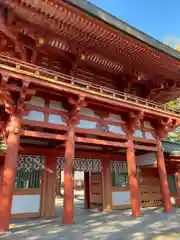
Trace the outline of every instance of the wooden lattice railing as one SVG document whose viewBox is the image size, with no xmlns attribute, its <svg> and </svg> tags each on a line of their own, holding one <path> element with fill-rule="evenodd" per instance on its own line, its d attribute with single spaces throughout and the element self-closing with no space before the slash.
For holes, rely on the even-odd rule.
<svg viewBox="0 0 180 240">
<path fill-rule="evenodd" d="M 129 94 L 123 92 L 117 91 L 111 89 L 97 84 L 93 84 L 83 80 L 61 73 L 43 68 L 42 67 L 27 63 L 2 55 L 0 55 L 0 68 L 9 71 L 18 73 L 46 81 L 52 82 L 62 86 L 68 87 L 72 89 L 75 89 L 80 91 L 89 93 L 103 97 L 126 103 L 130 103 L 134 105 L 149 109 L 154 110 L 165 113 L 169 113 L 180 116 L 180 111 L 169 108 L 166 104 L 159 104 L 155 102 L 145 99 Z"/>
</svg>

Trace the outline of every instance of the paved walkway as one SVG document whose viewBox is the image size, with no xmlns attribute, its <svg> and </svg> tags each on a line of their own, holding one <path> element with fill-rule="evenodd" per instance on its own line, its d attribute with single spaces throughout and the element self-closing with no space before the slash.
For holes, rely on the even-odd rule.
<svg viewBox="0 0 180 240">
<path fill-rule="evenodd" d="M 13 233 L 8 236 L 1 236 L 0 239 L 25 240 L 37 240 L 41 239 L 54 240 L 89 240 L 93 239 L 112 240 L 171 240 L 180 239 L 180 209 L 174 209 L 171 214 L 166 214 L 162 213 L 162 209 L 158 208 L 142 209 L 142 217 L 138 218 L 133 218 L 130 211 L 114 211 L 110 213 L 96 212 L 89 210 L 84 210 L 82 200 L 76 199 L 75 216 L 75 225 L 71 226 L 64 226 L 60 225 L 60 217 L 61 212 L 60 207 L 63 203 L 59 200 L 56 204 L 58 209 L 57 214 L 59 216 L 52 219 L 48 219 L 21 221 L 17 221 L 13 224 L 11 224 L 10 228 Z"/>
</svg>

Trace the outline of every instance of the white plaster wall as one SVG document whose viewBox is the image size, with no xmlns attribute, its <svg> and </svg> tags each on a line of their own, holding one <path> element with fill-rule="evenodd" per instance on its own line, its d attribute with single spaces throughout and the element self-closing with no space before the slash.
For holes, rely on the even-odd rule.
<svg viewBox="0 0 180 240">
<path fill-rule="evenodd" d="M 143 135 L 141 130 L 135 130 L 135 132 L 133 134 L 134 138 L 135 137 L 143 138 Z"/>
<path fill-rule="evenodd" d="M 80 115 L 84 116 L 93 117 L 98 117 L 94 112 L 92 109 L 86 108 L 82 108 L 80 111 Z"/>
<path fill-rule="evenodd" d="M 26 103 L 34 105 L 34 106 L 45 107 L 45 102 L 43 98 L 39 97 L 33 96 L 30 101 L 27 101 Z"/>
<path fill-rule="evenodd" d="M 65 109 L 60 101 L 50 100 L 49 107 L 50 108 L 56 110 L 65 110 L 66 112 L 66 109 Z"/>
<path fill-rule="evenodd" d="M 136 157 L 136 164 L 140 166 L 151 165 L 152 165 L 156 164 L 157 160 L 156 159 L 156 154 L 154 153 L 147 153 L 149 154 L 145 154 L 137 156 Z"/>
<path fill-rule="evenodd" d="M 40 208 L 40 195 L 14 195 L 13 198 L 11 212 L 11 214 L 31 213 L 34 213 L 39 212 Z"/>
<path fill-rule="evenodd" d="M 48 119 L 48 123 L 57 124 L 63 124 L 64 125 L 65 124 L 61 116 L 59 115 L 53 114 L 49 114 Z"/>
<path fill-rule="evenodd" d="M 120 115 L 115 115 L 117 114 L 110 113 L 108 117 L 103 120 L 107 120 L 117 122 L 124 123 L 124 122 L 121 117 Z"/>
<path fill-rule="evenodd" d="M 120 126 L 110 125 L 108 125 L 108 128 L 110 132 L 123 135 L 126 135 L 123 130 Z"/>
<path fill-rule="evenodd" d="M 155 139 L 151 132 L 145 132 L 145 138 L 148 139 L 155 140 Z"/>
<path fill-rule="evenodd" d="M 91 129 L 96 129 L 96 124 L 98 123 L 86 120 L 80 120 L 78 125 L 77 126 L 78 128 Z"/>
<path fill-rule="evenodd" d="M 119 192 L 112 192 L 112 206 L 114 206 L 125 205 L 130 204 L 130 192 L 128 191 L 123 191 Z"/>
<path fill-rule="evenodd" d="M 42 112 L 32 110 L 30 111 L 29 111 L 28 115 L 23 117 L 23 119 L 31 120 L 40 121 L 44 121 L 44 113 Z"/>
</svg>

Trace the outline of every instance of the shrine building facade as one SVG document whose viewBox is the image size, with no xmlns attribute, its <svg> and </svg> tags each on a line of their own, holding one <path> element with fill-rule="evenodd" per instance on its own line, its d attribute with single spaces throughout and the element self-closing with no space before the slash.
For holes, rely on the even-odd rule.
<svg viewBox="0 0 180 240">
<path fill-rule="evenodd" d="M 84 171 L 84 184 L 85 188 L 84 201 L 85 208 L 96 208 L 106 211 L 131 208 L 133 216 L 141 216 L 141 207 L 158 206 L 163 206 L 165 212 L 170 212 L 173 204 L 178 207 L 180 188 L 178 143 L 173 151 L 168 150 L 160 144 L 166 138 L 168 133 L 175 130 L 180 122 L 180 112 L 169 108 L 167 102 L 178 97 L 180 93 L 180 53 L 173 49 L 137 30 L 86 1 L 80 0 L 39 1 L 27 0 L 8 0 L 0 2 L 0 116 L 1 141 L 0 164 L 0 231 L 8 231 L 11 218 L 55 217 L 55 190 L 57 182 L 57 172 L 64 171 L 64 199 L 62 217 L 62 224 L 74 224 L 74 194 L 73 171 Z"/>
</svg>

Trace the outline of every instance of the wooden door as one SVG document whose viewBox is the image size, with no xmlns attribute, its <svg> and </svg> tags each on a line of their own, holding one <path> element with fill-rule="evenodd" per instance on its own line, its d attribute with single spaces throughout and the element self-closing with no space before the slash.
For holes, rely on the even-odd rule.
<svg viewBox="0 0 180 240">
<path fill-rule="evenodd" d="M 140 182 L 140 187 L 141 205 L 143 207 L 148 207 L 161 206 L 162 204 L 162 197 L 160 189 L 160 181 L 158 175 L 157 169 L 143 169 L 141 174 L 139 184 Z"/>
<path fill-rule="evenodd" d="M 90 208 L 95 209 L 100 209 L 98 210 L 102 209 L 103 204 L 102 187 L 102 178 L 101 173 L 91 173 L 90 180 Z"/>
</svg>

